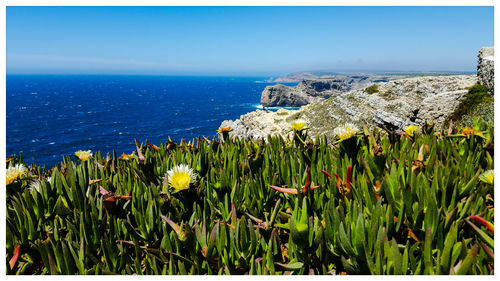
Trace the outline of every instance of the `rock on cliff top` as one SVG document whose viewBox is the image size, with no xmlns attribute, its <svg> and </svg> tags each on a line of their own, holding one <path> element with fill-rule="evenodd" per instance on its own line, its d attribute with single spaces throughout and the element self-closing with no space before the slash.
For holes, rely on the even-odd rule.
<svg viewBox="0 0 500 281">
<path fill-rule="evenodd" d="M 494 90 L 494 47 L 485 47 L 480 50 L 478 57 L 478 67 L 477 69 L 478 83 L 488 87 L 489 91 L 493 96 Z"/>
<path fill-rule="evenodd" d="M 287 86 L 279 84 L 266 87 L 262 93 L 261 98 L 261 105 L 268 107 L 278 106 L 297 107 L 309 104 L 319 103 L 336 94 L 362 88 L 366 87 L 376 82 L 384 82 L 402 77 L 399 76 L 358 75 L 357 75 L 350 76 L 337 76 L 326 78 L 308 79 L 304 79 L 296 86 Z"/>
<path fill-rule="evenodd" d="M 394 130 L 399 130 L 411 124 L 421 125 L 426 121 L 432 121 L 439 127 L 449 115 L 453 112 L 465 95 L 468 87 L 474 85 L 477 81 L 476 75 L 451 75 L 447 76 L 426 76 L 401 79 L 385 82 L 379 82 L 367 88 L 332 94 L 330 98 L 322 102 L 301 107 L 299 110 L 286 110 L 282 109 L 276 112 L 270 112 L 258 110 L 241 116 L 237 121 L 225 120 L 220 127 L 231 127 L 233 136 L 255 138 L 278 134 L 285 135 L 290 132 L 290 123 L 297 119 L 304 119 L 308 124 L 310 136 L 322 136 L 333 137 L 333 129 L 346 123 L 353 123 L 361 127 L 363 121 L 367 123 L 370 127 L 382 125 Z"/>
</svg>

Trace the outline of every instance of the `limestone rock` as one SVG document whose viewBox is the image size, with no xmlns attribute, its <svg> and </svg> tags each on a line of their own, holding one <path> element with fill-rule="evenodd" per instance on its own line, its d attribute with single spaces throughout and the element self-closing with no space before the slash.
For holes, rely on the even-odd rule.
<svg viewBox="0 0 500 281">
<path fill-rule="evenodd" d="M 260 138 L 264 138 L 268 135 L 285 135 L 291 131 L 288 120 L 290 110 L 281 109 L 276 112 L 261 110 L 257 110 L 241 116 L 240 119 L 234 120 L 226 120 L 222 122 L 221 127 L 231 127 L 230 135 L 235 136 L 257 139 Z"/>
<path fill-rule="evenodd" d="M 346 123 L 353 123 L 361 128 L 362 122 L 366 122 L 369 127 L 382 126 L 398 131 L 409 125 L 421 125 L 428 121 L 434 122 L 439 129 L 442 125 L 445 119 L 453 112 L 465 95 L 468 88 L 477 82 L 477 75 L 447 75 L 445 76 L 427 76 L 407 78 L 384 82 L 379 82 L 375 84 L 378 91 L 372 92 L 361 89 L 335 93 L 323 102 L 310 104 L 302 107 L 298 110 L 289 110 L 281 109 L 276 112 L 258 110 L 241 116 L 237 121 L 225 120 L 220 127 L 230 126 L 233 130 L 230 135 L 247 138 L 258 138 L 270 135 L 287 135 L 290 131 L 290 124 L 297 119 L 304 119 L 308 124 L 310 136 L 333 138 L 333 129 Z M 312 87 L 317 87 L 309 84 Z"/>
<path fill-rule="evenodd" d="M 478 57 L 478 65 L 477 69 L 478 83 L 487 87 L 493 96 L 494 90 L 494 47 L 485 47 L 480 50 Z"/>
<path fill-rule="evenodd" d="M 350 76 L 336 76 L 327 78 L 309 79 L 304 79 L 296 86 L 287 86 L 280 84 L 268 86 L 263 90 L 261 97 L 261 105 L 268 107 L 280 106 L 291 107 L 298 107 L 309 104 L 321 102 L 330 97 L 337 94 L 357 89 L 364 88 L 376 82 L 383 82 L 399 78 L 399 76 L 358 75 Z"/>
</svg>

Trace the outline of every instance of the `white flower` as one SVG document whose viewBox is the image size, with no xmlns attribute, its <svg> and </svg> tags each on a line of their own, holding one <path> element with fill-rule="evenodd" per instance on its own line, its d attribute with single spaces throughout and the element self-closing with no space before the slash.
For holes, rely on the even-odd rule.
<svg viewBox="0 0 500 281">
<path fill-rule="evenodd" d="M 36 180 L 32 182 L 31 182 L 29 186 L 29 189 L 33 191 L 33 190 L 37 190 L 35 191 L 40 192 L 40 189 L 42 181 L 40 180 Z"/>
<path fill-rule="evenodd" d="M 6 183 L 7 185 L 10 184 L 15 181 L 15 180 L 20 179 L 26 176 L 28 172 L 28 169 L 22 164 L 17 164 L 14 166 L 9 167 L 6 171 Z"/>
<path fill-rule="evenodd" d="M 345 140 L 350 138 L 354 136 L 359 130 L 357 127 L 352 124 L 348 123 L 347 123 L 342 127 L 338 127 L 334 129 L 333 133 L 341 140 Z"/>
<path fill-rule="evenodd" d="M 167 172 L 168 181 L 170 186 L 171 186 L 176 190 L 183 190 L 188 189 L 191 183 L 195 183 L 196 181 L 196 173 L 194 173 L 192 169 L 187 166 L 187 165 L 182 164 L 174 167 L 168 171 Z"/>
</svg>

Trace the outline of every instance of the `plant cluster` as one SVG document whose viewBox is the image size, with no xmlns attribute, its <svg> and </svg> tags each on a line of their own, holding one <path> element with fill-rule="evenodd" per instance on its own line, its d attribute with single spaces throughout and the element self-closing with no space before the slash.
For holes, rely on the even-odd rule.
<svg viewBox="0 0 500 281">
<path fill-rule="evenodd" d="M 360 130 L 350 125 L 336 131 L 339 140 L 331 146 L 324 138 L 314 141 L 308 138 L 306 124 L 296 122 L 291 138 L 273 137 L 256 141 L 229 137 L 230 128 L 220 129 L 220 139 L 196 139 L 178 144 L 170 140 L 158 146 L 148 143 L 136 144 L 136 151 L 129 155 L 106 155 L 78 152 L 78 158 L 67 156 L 62 162 L 48 170 L 34 164 L 7 183 L 6 267 L 8 274 L 468 274 L 493 274 L 493 201 L 493 128 L 478 124 L 473 128 L 464 128 L 457 131 L 437 132 L 428 124 L 421 128 L 409 128 L 402 134 Z M 9 167 L 20 167 L 25 163 L 21 157 L 7 159 Z"/>
<path fill-rule="evenodd" d="M 473 118 L 472 116 L 479 116 L 483 117 L 483 120 L 490 121 L 491 125 L 493 123 L 493 119 L 494 109 L 492 105 L 494 100 L 489 93 L 487 86 L 476 84 L 468 88 L 468 91 L 465 97 L 460 103 L 453 113 L 447 118 L 447 123 L 451 120 L 456 121 L 460 121 L 464 118 L 468 120 L 464 120 L 469 126 Z"/>
<path fill-rule="evenodd" d="M 368 87 L 363 90 L 368 94 L 372 94 L 380 92 L 379 91 L 378 85 L 374 84 L 374 85 Z"/>
</svg>

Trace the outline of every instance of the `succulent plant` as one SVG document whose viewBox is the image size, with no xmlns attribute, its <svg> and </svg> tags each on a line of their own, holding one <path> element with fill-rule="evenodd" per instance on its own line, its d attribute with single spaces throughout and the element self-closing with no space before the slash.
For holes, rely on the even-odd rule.
<svg viewBox="0 0 500 281">
<path fill-rule="evenodd" d="M 256 140 L 232 138 L 225 127 L 219 139 L 199 138 L 178 143 L 169 140 L 163 144 L 137 143 L 133 154 L 103 156 L 98 152 L 82 161 L 69 156 L 49 170 L 35 165 L 26 166 L 21 156 L 7 159 L 7 169 L 27 167 L 7 185 L 6 265 L 8 274 L 494 274 L 494 245 L 493 128 L 476 121 L 474 128 L 460 128 L 446 132 L 435 132 L 430 123 L 405 135 L 389 131 L 347 130 L 339 143 L 329 144 L 326 139 L 310 140 L 304 128 L 297 127 L 292 140 L 277 136 Z M 173 181 L 174 170 L 181 174 Z"/>
</svg>

